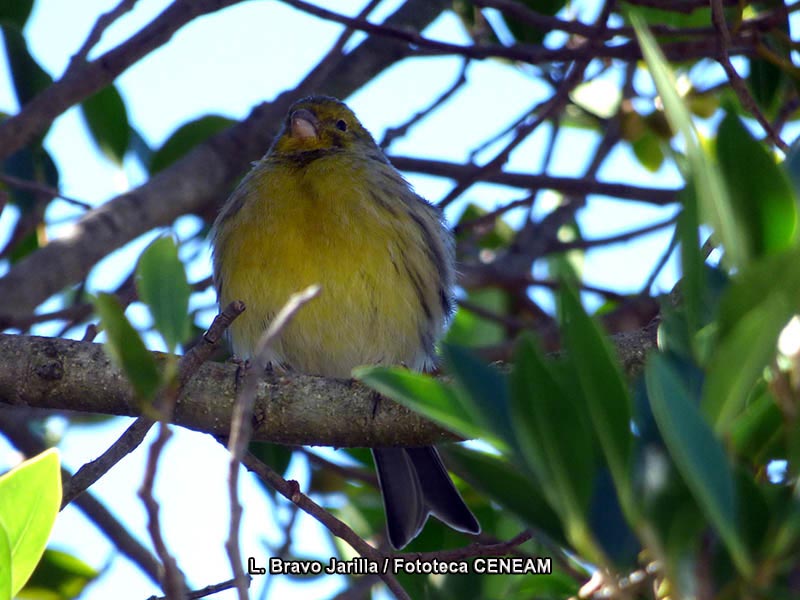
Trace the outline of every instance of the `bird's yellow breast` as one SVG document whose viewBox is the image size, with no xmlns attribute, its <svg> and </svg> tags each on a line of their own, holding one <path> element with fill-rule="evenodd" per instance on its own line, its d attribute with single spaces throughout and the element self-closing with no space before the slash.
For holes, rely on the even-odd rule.
<svg viewBox="0 0 800 600">
<path fill-rule="evenodd" d="M 349 377 L 352 367 L 363 364 L 402 364 L 421 369 L 430 357 L 425 342 L 426 329 L 441 327 L 445 316 L 429 314 L 439 309 L 437 272 L 423 232 L 401 202 L 385 197 L 375 199 L 375 188 L 382 185 L 371 169 L 359 163 L 318 159 L 301 168 L 263 161 L 254 168 L 232 198 L 237 207 L 218 222 L 215 243 L 215 274 L 222 306 L 234 300 L 244 300 L 247 310 L 233 323 L 230 333 L 236 354 L 250 357 L 272 318 L 292 294 L 312 284 L 321 284 L 321 294 L 297 313 L 273 348 L 272 359 L 304 372 L 336 377 Z"/>
</svg>

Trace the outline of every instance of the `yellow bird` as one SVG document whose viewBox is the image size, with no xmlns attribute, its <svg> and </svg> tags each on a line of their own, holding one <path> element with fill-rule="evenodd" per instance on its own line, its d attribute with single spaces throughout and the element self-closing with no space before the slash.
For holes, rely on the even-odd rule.
<svg viewBox="0 0 800 600">
<path fill-rule="evenodd" d="M 291 294 L 313 284 L 321 284 L 321 295 L 301 309 L 271 349 L 270 362 L 303 373 L 348 379 L 354 367 L 367 364 L 403 365 L 420 371 L 434 364 L 434 345 L 443 333 L 453 310 L 454 263 L 452 238 L 438 210 L 415 193 L 347 106 L 334 98 L 317 96 L 300 100 L 292 106 L 273 145 L 231 195 L 214 224 L 212 236 L 214 279 L 221 307 L 237 299 L 245 302 L 247 309 L 231 326 L 230 337 L 234 352 L 241 357 L 251 357 L 263 332 Z M 376 448 L 372 451 L 383 496 L 389 540 L 399 550 L 419 534 L 430 513 L 457 530 L 479 534 L 480 526 L 453 484 L 434 447 L 417 448 Z"/>
</svg>

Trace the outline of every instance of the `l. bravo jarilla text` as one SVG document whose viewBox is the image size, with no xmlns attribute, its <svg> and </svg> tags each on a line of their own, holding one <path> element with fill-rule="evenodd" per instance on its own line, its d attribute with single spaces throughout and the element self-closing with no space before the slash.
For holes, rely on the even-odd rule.
<svg viewBox="0 0 800 600">
<path fill-rule="evenodd" d="M 479 557 L 469 560 L 448 560 L 395 557 L 387 557 L 380 561 L 359 557 L 349 560 L 342 560 L 332 557 L 328 563 L 315 560 L 287 560 L 276 557 L 269 558 L 267 569 L 258 566 L 252 556 L 248 561 L 248 572 L 252 575 L 272 574 L 305 575 L 337 574 L 360 575 L 389 573 L 420 574 L 495 574 L 500 575 L 551 574 L 551 557 Z"/>
</svg>

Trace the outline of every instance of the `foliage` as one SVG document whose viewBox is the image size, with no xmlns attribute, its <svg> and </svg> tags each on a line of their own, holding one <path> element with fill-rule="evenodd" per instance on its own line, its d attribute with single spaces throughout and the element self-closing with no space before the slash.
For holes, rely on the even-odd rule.
<svg viewBox="0 0 800 600">
<path fill-rule="evenodd" d="M 527 528 L 533 535 L 504 550 L 519 557 L 551 557 L 553 572 L 545 576 L 399 575 L 397 581 L 412 598 L 573 598 L 594 573 L 603 575 L 592 595 L 617 598 L 795 598 L 800 540 L 798 397 L 800 343 L 790 323 L 800 311 L 798 208 L 800 145 L 785 146 L 784 127 L 798 123 L 798 77 L 789 22 L 793 7 L 780 3 L 622 1 L 582 11 L 563 1 L 408 2 L 402 4 L 411 13 L 435 12 L 427 21 L 376 26 L 320 13 L 302 3 L 286 3 L 366 32 L 363 63 L 353 64 L 362 45 L 333 52 L 287 98 L 319 91 L 347 97 L 405 58 L 444 54 L 463 57 L 465 78 L 396 130 L 402 135 L 450 104 L 482 58 L 494 69 L 513 69 L 548 89 L 548 96 L 473 150 L 464 164 L 394 155 L 388 134 L 386 150 L 397 168 L 452 179 L 457 184 L 441 201 L 461 212 L 455 223 L 461 305 L 441 346 L 445 377 L 410 372 L 402 367 L 361 367 L 353 374 L 365 384 L 462 437 L 478 441 L 442 451 L 488 539 L 509 540 Z M 0 323 L 15 333 L 34 333 L 38 323 L 60 320 L 62 336 L 78 337 L 88 322 L 99 320 L 107 353 L 128 379 L 145 411 L 160 394 L 177 392 L 177 351 L 191 346 L 208 324 L 207 280 L 188 284 L 189 249 L 201 245 L 220 201 L 271 139 L 285 100 L 281 95 L 240 122 L 215 114 L 189 116 L 156 148 L 144 140 L 113 70 L 124 51 L 90 59 L 79 52 L 58 82 L 39 65 L 26 37 L 33 1 L 0 2 L 0 23 L 9 73 L 21 114 L 0 121 L 0 209 L 12 207 L 16 218 L 0 252 Z M 67 554 L 44 547 L 61 501 L 59 458 L 51 451 L 0 477 L 0 596 L 76 598 L 100 572 Z M 595 288 L 585 260 L 592 251 L 615 241 L 585 239 L 583 217 L 598 196 L 677 207 L 672 247 L 679 248 L 681 279 L 670 295 L 651 297 L 653 276 L 634 294 Z M 73 202 L 85 215 L 74 240 L 54 244 L 43 235 L 62 177 L 46 142 L 55 117 L 77 104 L 89 137 L 116 169 L 135 162 L 148 177 L 142 186 L 99 207 Z M 380 540 L 385 522 L 377 491 L 359 467 L 372 467 L 365 449 L 344 449 L 350 462 L 337 470 L 313 460 L 305 491 L 367 541 Z M 191 239 L 156 237 L 113 293 L 89 278 L 90 269 L 119 246 L 166 227 L 183 214 L 199 215 L 203 222 Z M 600 177 L 602 164 L 614 153 L 624 153 L 650 174 L 676 168 L 683 185 L 671 190 Z M 591 135 L 597 146 L 582 176 L 550 176 L 551 160 L 561 136 Z M 457 552 L 474 567 L 476 551 L 465 536 L 431 521 L 409 548 L 409 552 Z M 617 359 L 623 332 L 646 330 L 657 323 L 657 345 L 633 371 Z M 547 126 L 550 140 L 541 165 L 519 173 L 505 166 L 514 150 Z M 421 31 L 442 10 L 452 11 L 473 43 L 444 45 Z M 525 191 L 525 196 L 490 211 L 468 197 L 473 184 L 489 182 Z M 276 444 L 263 444 L 253 452 L 280 474 L 306 455 Z M 136 44 L 169 38 L 170 16 Z M 49 318 L 34 309 L 50 295 L 61 308 Z M 48 108 L 29 129 L 14 120 L 39 111 L 37 101 Z M 232 3 L 196 1 L 193 17 Z M 129 305 L 138 300 L 146 307 L 144 320 L 125 316 Z M 352 558 L 353 549 L 332 535 L 339 558 Z M 154 335 L 170 355 L 158 358 L 149 350 Z M 708 62 L 719 61 L 724 77 L 707 76 Z M 547 290 L 556 308 L 546 306 L 531 291 Z M 301 558 L 289 546 L 272 549 L 286 557 Z M 621 232 L 623 242 L 649 232 Z M 294 516 L 284 528 L 289 542 Z M 264 484 L 274 503 L 279 495 Z"/>
<path fill-rule="evenodd" d="M 61 504 L 61 486 L 60 461 L 56 450 L 49 450 L 17 466 L 0 478 L 0 598 L 7 600 L 17 595 L 31 576 L 44 551 Z"/>
</svg>

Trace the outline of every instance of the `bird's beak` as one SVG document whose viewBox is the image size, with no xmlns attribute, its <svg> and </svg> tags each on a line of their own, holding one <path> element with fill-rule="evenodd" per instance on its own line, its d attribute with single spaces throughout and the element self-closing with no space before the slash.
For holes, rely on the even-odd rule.
<svg viewBox="0 0 800 600">
<path fill-rule="evenodd" d="M 319 121 L 313 113 L 305 109 L 300 109 L 293 112 L 291 116 L 291 125 L 290 123 L 291 136 L 300 139 L 316 138 L 318 135 Z"/>
</svg>

